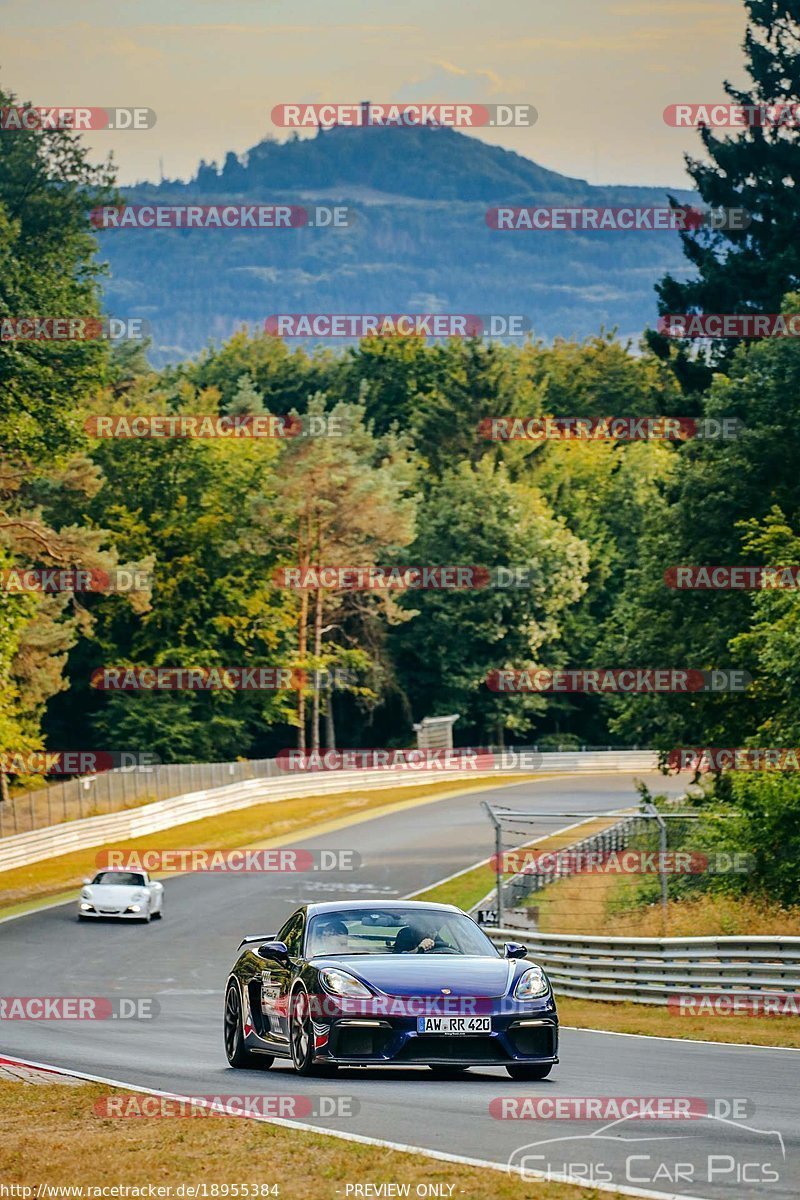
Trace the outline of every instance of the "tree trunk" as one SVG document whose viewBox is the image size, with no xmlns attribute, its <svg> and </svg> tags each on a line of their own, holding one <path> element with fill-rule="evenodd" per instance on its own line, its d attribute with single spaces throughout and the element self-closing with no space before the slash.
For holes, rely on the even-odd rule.
<svg viewBox="0 0 800 1200">
<path fill-rule="evenodd" d="M 333 690 L 330 678 L 328 678 L 326 688 L 326 704 L 325 709 L 326 731 L 326 748 L 330 750 L 336 750 L 333 704 Z"/>
<path fill-rule="evenodd" d="M 312 752 L 317 753 L 320 747 L 320 667 L 315 667 L 314 689 L 312 696 Z M 314 619 L 314 652 L 315 660 L 318 664 L 322 653 L 323 601 L 323 588 L 318 588 L 316 593 Z"/>
<path fill-rule="evenodd" d="M 308 625 L 308 609 L 309 601 L 308 592 L 304 590 L 301 594 L 301 603 L 298 636 L 298 651 L 301 671 L 305 670 L 305 662 L 307 651 Z M 298 689 L 298 750 L 304 752 L 306 748 L 306 705 L 305 688 L 302 683 Z"/>
<path fill-rule="evenodd" d="M 9 795 L 8 780 L 7 776 L 4 772 L 0 771 L 0 831 L 2 828 L 3 816 L 10 810 L 6 807 L 9 803 Z"/>
</svg>

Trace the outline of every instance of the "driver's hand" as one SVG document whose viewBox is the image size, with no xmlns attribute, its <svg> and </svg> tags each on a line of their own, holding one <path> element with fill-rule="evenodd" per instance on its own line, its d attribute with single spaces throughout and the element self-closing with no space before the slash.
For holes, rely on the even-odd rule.
<svg viewBox="0 0 800 1200">
<path fill-rule="evenodd" d="M 434 939 L 427 937 L 422 940 L 419 944 L 417 949 L 421 951 L 428 951 L 434 948 Z"/>
</svg>

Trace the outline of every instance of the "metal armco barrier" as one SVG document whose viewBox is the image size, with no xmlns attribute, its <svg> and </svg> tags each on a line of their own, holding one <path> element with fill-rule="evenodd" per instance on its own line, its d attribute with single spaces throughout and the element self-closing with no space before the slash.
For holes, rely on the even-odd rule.
<svg viewBox="0 0 800 1200">
<path fill-rule="evenodd" d="M 263 803 L 271 803 L 307 795 L 340 793 L 356 787 L 360 790 L 392 786 L 417 786 L 442 780 L 455 783 L 501 775 L 507 780 L 514 773 L 478 763 L 476 770 L 455 770 L 396 768 L 390 770 L 324 771 L 304 772 L 299 777 L 283 773 L 276 777 L 271 770 L 261 772 L 265 777 L 195 791 L 110 814 L 66 821 L 29 832 L 0 838 L 0 871 L 109 842 L 140 837 L 203 818 Z M 517 767 L 521 774 L 551 773 L 648 771 L 657 768 L 657 753 L 650 751 L 598 751 L 538 754 L 536 767 Z"/>
<path fill-rule="evenodd" d="M 556 992 L 569 997 L 664 1005 L 675 995 L 718 995 L 746 997 L 766 993 L 800 993 L 800 936 L 749 936 L 661 938 L 625 938 L 535 933 L 509 928 L 483 930 L 497 945 L 510 940 L 525 943 L 530 957 L 545 969 Z"/>
</svg>

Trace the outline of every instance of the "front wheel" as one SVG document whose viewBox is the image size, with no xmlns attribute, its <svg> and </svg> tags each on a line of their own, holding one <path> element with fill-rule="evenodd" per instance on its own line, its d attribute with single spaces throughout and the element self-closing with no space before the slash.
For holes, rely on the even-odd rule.
<svg viewBox="0 0 800 1200">
<path fill-rule="evenodd" d="M 296 1071 L 301 1075 L 310 1075 L 313 1071 L 313 1033 L 308 996 L 305 989 L 301 987 L 292 996 L 290 1004 L 289 1036 L 292 1061 Z"/>
<path fill-rule="evenodd" d="M 336 1073 L 338 1063 L 314 1063 L 314 1036 L 308 995 L 302 986 L 294 992 L 290 1002 L 289 1037 L 292 1061 L 296 1071 L 301 1075 L 327 1076 Z"/>
<path fill-rule="evenodd" d="M 546 1064 L 520 1064 L 508 1065 L 506 1069 L 511 1078 L 517 1080 L 540 1080 L 545 1078 L 550 1074 L 553 1064 L 549 1063 Z"/>
<path fill-rule="evenodd" d="M 275 1059 L 266 1055 L 256 1055 L 245 1048 L 242 1022 L 242 1007 L 238 985 L 231 979 L 226 992 L 224 1019 L 224 1039 L 226 1056 L 231 1067 L 257 1069 L 270 1067 Z"/>
</svg>

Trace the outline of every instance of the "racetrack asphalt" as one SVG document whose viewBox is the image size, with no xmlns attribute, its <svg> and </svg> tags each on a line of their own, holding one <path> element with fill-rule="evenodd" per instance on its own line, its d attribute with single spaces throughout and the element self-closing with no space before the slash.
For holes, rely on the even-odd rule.
<svg viewBox="0 0 800 1200">
<path fill-rule="evenodd" d="M 331 1079 L 300 1078 L 286 1065 L 266 1071 L 234 1071 L 227 1066 L 222 1045 L 222 992 L 241 937 L 250 933 L 274 933 L 298 903 L 317 900 L 404 897 L 493 853 L 493 831 L 480 803 L 486 799 L 531 810 L 601 811 L 636 802 L 633 774 L 598 774 L 545 779 L 448 798 L 374 818 L 292 844 L 312 849 L 355 849 L 362 859 L 358 871 L 305 874 L 191 874 L 165 881 L 165 919 L 146 925 L 76 922 L 76 904 L 44 909 L 0 924 L 0 995 L 154 997 L 161 1009 L 154 1020 L 54 1021 L 0 1020 L 2 1053 L 180 1095 L 303 1095 L 319 1107 L 322 1097 L 348 1097 L 356 1115 L 302 1115 L 304 1123 L 472 1158 L 516 1165 L 652 1193 L 740 1200 L 795 1198 L 800 1192 L 800 1052 L 618 1035 L 562 1029 L 559 1063 L 548 1080 L 532 1083 L 513 1082 L 502 1068 L 473 1068 L 459 1081 L 438 1081 L 428 1069 L 342 1069 Z M 492 1099 L 531 1097 L 682 1097 L 747 1101 L 747 1117 L 711 1116 L 692 1121 L 502 1120 L 489 1114 Z M 577 817 L 541 817 L 531 828 L 531 838 L 573 824 Z M 680 792 L 679 781 L 646 774 L 641 777 L 656 791 Z M 87 875 L 93 871 L 91 850 L 87 852 Z"/>
</svg>

